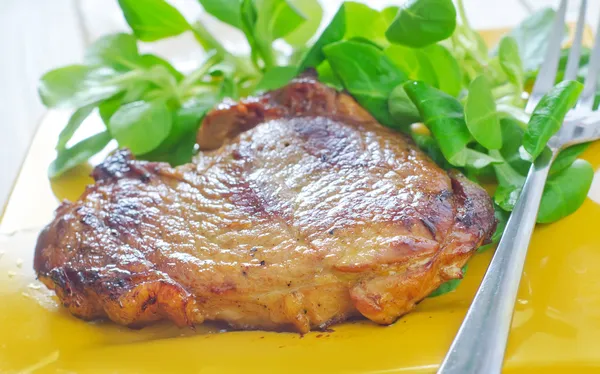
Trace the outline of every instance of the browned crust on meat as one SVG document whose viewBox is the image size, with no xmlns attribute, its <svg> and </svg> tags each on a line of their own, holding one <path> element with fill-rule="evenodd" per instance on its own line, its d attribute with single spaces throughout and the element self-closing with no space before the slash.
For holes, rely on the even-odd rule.
<svg viewBox="0 0 600 374">
<path fill-rule="evenodd" d="M 493 215 L 493 207 L 486 192 L 457 172 L 451 172 L 453 190 L 457 209 L 454 224 L 445 242 L 441 244 L 441 249 L 433 258 L 419 266 L 413 267 L 405 273 L 377 277 L 359 282 L 350 292 L 356 307 L 364 316 L 380 324 L 391 324 L 398 318 L 414 309 L 417 303 L 426 297 L 443 283 L 453 279 L 463 278 L 462 269 L 476 248 L 488 242 L 496 226 L 496 219 L 490 219 Z"/>
<path fill-rule="evenodd" d="M 197 135 L 197 142 L 201 150 L 207 151 L 217 149 L 227 141 L 261 123 L 277 118 L 299 116 L 324 116 L 330 118 L 340 118 L 357 122 L 361 121 L 370 122 L 374 121 L 373 117 L 346 94 L 336 92 L 330 88 L 317 82 L 309 74 L 294 81 L 284 88 L 266 94 L 259 97 L 252 97 L 236 102 L 229 100 L 224 101 L 213 111 L 206 116 Z"/>
<path fill-rule="evenodd" d="M 208 115 L 197 138 L 206 150 L 220 148 L 201 157 L 193 164 L 171 169 L 168 165 L 134 160 L 128 151 L 117 151 L 92 172 L 97 183 L 88 187 L 77 203 L 64 202 L 56 211 L 56 218 L 40 233 L 33 265 L 41 281 L 56 292 L 62 303 L 73 315 L 86 319 L 107 318 L 132 328 L 166 318 L 183 327 L 209 320 L 224 321 L 238 329 L 292 330 L 305 332 L 361 315 L 381 324 L 392 323 L 445 281 L 462 277 L 461 269 L 476 248 L 489 239 L 496 225 L 491 200 L 485 191 L 456 172 L 444 173 L 405 137 L 377 124 L 351 97 L 336 92 L 306 77 L 280 90 L 235 104 L 229 102 Z M 317 194 L 291 203 L 289 197 L 304 191 L 302 187 Z M 298 174 L 287 174 L 284 165 L 304 167 Z M 348 178 L 348 187 L 334 178 Z M 288 134 L 280 140 L 272 131 Z M 338 206 L 347 206 L 348 211 L 337 211 Z M 332 188 L 335 193 L 318 197 Z M 284 176 L 284 183 L 272 180 Z M 310 205 L 305 212 L 299 204 Z"/>
</svg>

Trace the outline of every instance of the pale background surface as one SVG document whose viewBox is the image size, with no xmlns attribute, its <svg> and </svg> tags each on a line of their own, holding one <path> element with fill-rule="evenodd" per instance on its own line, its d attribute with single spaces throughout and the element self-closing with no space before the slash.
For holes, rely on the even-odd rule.
<svg viewBox="0 0 600 374">
<path fill-rule="evenodd" d="M 0 0 L 0 213 L 5 203 L 37 125 L 46 111 L 38 99 L 36 90 L 38 77 L 48 70 L 63 65 L 80 62 L 86 45 L 103 34 L 127 29 L 115 0 Z M 545 6 L 557 6 L 560 0 L 527 0 L 524 6 L 524 0 L 465 0 L 468 16 L 475 28 L 495 28 L 512 26 L 527 16 L 528 12 Z M 203 53 L 188 35 L 145 47 L 172 60 L 181 67 L 187 61 L 197 60 Z M 172 0 L 173 4 L 183 11 L 188 19 L 196 19 L 203 11 L 196 0 Z M 220 30 L 216 34 L 227 38 L 233 47 L 238 36 L 211 19 L 206 19 L 209 30 Z M 600 0 L 591 0 L 588 21 L 595 30 L 600 12 Z M 378 8 L 391 4 L 402 4 L 404 0 L 365 0 L 369 5 Z M 321 0 L 327 15 L 331 15 L 337 8 L 342 0 Z M 577 14 L 578 0 L 571 0 L 569 6 L 569 19 L 574 20 Z"/>
</svg>

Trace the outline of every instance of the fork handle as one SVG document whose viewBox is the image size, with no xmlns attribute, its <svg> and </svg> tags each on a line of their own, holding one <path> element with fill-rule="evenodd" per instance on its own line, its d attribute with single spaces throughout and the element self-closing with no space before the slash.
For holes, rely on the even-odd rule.
<svg viewBox="0 0 600 374">
<path fill-rule="evenodd" d="M 446 356 L 439 369 L 438 374 L 492 374 L 501 372 L 503 361 L 515 303 L 529 243 L 534 229 L 544 187 L 555 152 L 543 152 L 530 170 L 518 201 L 509 219 L 503 235 L 488 269 L 463 322 Z"/>
</svg>

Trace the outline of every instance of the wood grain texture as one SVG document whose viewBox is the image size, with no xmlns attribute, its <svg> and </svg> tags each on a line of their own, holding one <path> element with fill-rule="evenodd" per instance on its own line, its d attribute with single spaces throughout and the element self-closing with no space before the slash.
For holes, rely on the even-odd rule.
<svg viewBox="0 0 600 374">
<path fill-rule="evenodd" d="M 38 79 L 46 70 L 81 60 L 83 48 L 82 34 L 78 20 L 74 0 L 1 0 L 0 6 L 0 161 L 0 208 L 4 205 L 35 130 L 45 110 L 38 98 L 36 89 Z"/>
</svg>

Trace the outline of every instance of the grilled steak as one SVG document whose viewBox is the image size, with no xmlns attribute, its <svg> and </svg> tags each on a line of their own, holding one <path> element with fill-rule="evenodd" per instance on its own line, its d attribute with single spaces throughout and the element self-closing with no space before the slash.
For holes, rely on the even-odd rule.
<svg viewBox="0 0 600 374">
<path fill-rule="evenodd" d="M 403 135 L 383 127 L 348 96 L 307 78 L 297 80 L 281 90 L 237 103 L 224 103 L 207 116 L 197 138 L 203 150 L 192 164 L 174 168 L 166 164 L 134 160 L 126 150 L 117 151 L 93 171 L 96 184 L 89 186 L 77 202 L 65 202 L 57 209 L 55 219 L 39 235 L 34 266 L 41 281 L 54 291 L 72 314 L 83 319 L 107 318 L 122 325 L 138 326 L 166 318 L 184 327 L 208 320 L 224 321 L 234 328 L 307 331 L 360 315 L 380 324 L 391 324 L 445 281 L 462 277 L 461 268 L 477 247 L 487 240 L 495 227 L 492 203 L 486 192 L 455 172 L 445 173 Z"/>
</svg>

